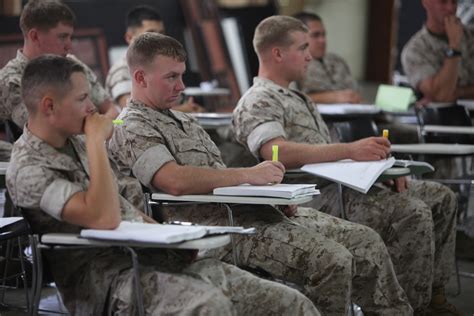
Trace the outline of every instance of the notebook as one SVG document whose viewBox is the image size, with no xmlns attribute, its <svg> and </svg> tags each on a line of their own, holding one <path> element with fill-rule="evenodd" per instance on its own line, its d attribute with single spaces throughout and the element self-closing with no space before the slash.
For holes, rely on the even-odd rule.
<svg viewBox="0 0 474 316">
<path fill-rule="evenodd" d="M 310 164 L 304 165 L 301 170 L 315 175 L 344 185 L 365 194 L 383 172 L 383 171 L 392 167 L 395 162 L 395 158 L 392 157 L 388 159 L 376 161 L 354 161 L 349 159 L 333 162 Z"/>
<path fill-rule="evenodd" d="M 319 194 L 319 190 L 315 190 L 316 184 L 287 184 L 265 185 L 259 186 L 247 184 L 241 184 L 243 185 L 224 187 L 216 188 L 212 191 L 214 195 L 248 196 L 258 196 L 273 197 L 291 199 L 296 197 L 310 195 L 314 195 Z"/>
<path fill-rule="evenodd" d="M 115 230 L 83 229 L 80 234 L 81 237 L 86 238 L 105 240 L 126 241 L 130 241 L 148 243 L 160 243 L 167 244 L 180 242 L 188 240 L 196 239 L 213 234 L 235 233 L 244 234 L 251 234 L 255 232 L 255 228 L 251 228 L 220 226 L 178 225 L 152 224 L 122 221 Z"/>
<path fill-rule="evenodd" d="M 426 162 L 421 161 L 403 160 L 396 160 L 393 166 L 409 168 L 411 173 L 412 174 L 416 175 L 420 175 L 426 173 L 434 172 L 435 168 L 430 164 Z"/>
</svg>

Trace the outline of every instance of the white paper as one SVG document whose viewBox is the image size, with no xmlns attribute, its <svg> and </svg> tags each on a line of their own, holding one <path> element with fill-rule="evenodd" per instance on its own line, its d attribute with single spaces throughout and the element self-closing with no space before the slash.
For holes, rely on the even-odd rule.
<svg viewBox="0 0 474 316">
<path fill-rule="evenodd" d="M 242 184 L 243 185 L 224 187 L 216 188 L 212 191 L 214 195 L 221 195 L 244 196 L 261 196 L 283 198 L 291 199 L 299 196 L 312 195 L 319 194 L 319 191 L 315 189 L 316 184 L 287 184 L 265 185 L 260 186 L 256 185 Z"/>
<path fill-rule="evenodd" d="M 383 172 L 385 170 L 392 167 L 395 162 L 395 158 L 391 157 L 390 159 L 375 161 L 362 161 L 344 160 L 332 162 L 312 164 L 308 164 L 302 167 L 301 170 L 332 181 L 342 184 L 365 194 L 377 179 Z"/>
</svg>

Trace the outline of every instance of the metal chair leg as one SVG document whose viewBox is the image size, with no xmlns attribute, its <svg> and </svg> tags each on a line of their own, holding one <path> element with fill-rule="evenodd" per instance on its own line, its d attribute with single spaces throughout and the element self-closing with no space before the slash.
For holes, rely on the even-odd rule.
<svg viewBox="0 0 474 316">
<path fill-rule="evenodd" d="M 144 316 L 145 315 L 143 296 L 143 289 L 141 285 L 140 278 L 139 265 L 137 255 L 135 251 L 133 249 L 129 247 L 124 247 L 130 252 L 131 256 L 133 265 L 134 281 L 136 303 L 137 302 L 138 313 L 140 316 Z"/>
<path fill-rule="evenodd" d="M 347 217 L 344 206 L 343 195 L 343 188 L 341 184 L 339 183 L 337 183 L 338 193 L 339 206 L 341 214 L 341 218 L 345 220 L 348 220 Z"/>
<path fill-rule="evenodd" d="M 39 245 L 38 236 L 34 235 L 30 237 L 30 244 L 32 249 L 33 263 L 33 269 L 32 292 L 31 296 L 32 298 L 31 305 L 29 309 L 29 315 L 33 316 L 38 314 L 39 307 L 41 296 L 41 292 L 43 272 L 42 259 L 41 250 Z"/>
<path fill-rule="evenodd" d="M 235 241 L 234 235 L 230 234 L 232 249 L 232 257 L 233 263 L 236 267 L 237 266 L 239 265 L 239 261 L 237 251 L 237 245 Z M 224 204 L 227 210 L 229 226 L 234 226 L 233 215 L 232 209 L 231 208 L 228 204 Z"/>
</svg>

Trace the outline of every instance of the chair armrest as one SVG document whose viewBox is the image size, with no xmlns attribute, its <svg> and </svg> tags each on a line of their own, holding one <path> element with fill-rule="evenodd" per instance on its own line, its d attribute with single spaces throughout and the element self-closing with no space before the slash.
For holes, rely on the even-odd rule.
<svg viewBox="0 0 474 316">
<path fill-rule="evenodd" d="M 433 133 L 454 134 L 459 134 L 464 135 L 468 134 L 470 135 L 474 135 L 474 127 L 470 126 L 456 126 L 436 125 L 424 125 L 421 130 L 425 133 Z"/>
</svg>

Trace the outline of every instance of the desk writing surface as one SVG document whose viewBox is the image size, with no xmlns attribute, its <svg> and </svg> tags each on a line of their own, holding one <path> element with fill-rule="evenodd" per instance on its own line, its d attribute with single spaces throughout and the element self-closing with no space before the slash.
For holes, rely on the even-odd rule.
<svg viewBox="0 0 474 316">
<path fill-rule="evenodd" d="M 211 249 L 221 247 L 227 245 L 230 241 L 230 236 L 228 235 L 211 236 L 193 240 L 172 244 L 145 243 L 108 241 L 80 238 L 78 234 L 51 233 L 42 235 L 41 239 L 41 243 L 48 245 L 89 246 L 120 246 L 145 247 L 179 249 Z"/>
<path fill-rule="evenodd" d="M 391 145 L 391 151 L 395 153 L 418 154 L 448 155 L 470 155 L 474 154 L 474 145 L 458 144 L 449 144 L 427 143 L 417 144 Z"/>
<path fill-rule="evenodd" d="M 8 169 L 9 162 L 0 162 L 0 175 L 5 175 L 6 173 L 7 167 Z"/>
<path fill-rule="evenodd" d="M 192 116 L 197 119 L 200 125 L 205 129 L 215 129 L 221 127 L 230 126 L 232 123 L 232 113 L 191 113 Z"/>
<path fill-rule="evenodd" d="M 474 135 L 474 127 L 472 126 L 457 126 L 435 125 L 425 125 L 424 124 L 423 129 L 425 132 L 434 133 L 456 134 L 469 134 Z"/>
<path fill-rule="evenodd" d="M 379 113 L 380 109 L 376 108 L 373 104 L 319 104 L 318 102 L 317 107 L 319 112 L 323 115 L 343 115 L 364 114 L 371 115 Z"/>
<path fill-rule="evenodd" d="M 151 199 L 155 201 L 189 202 L 208 203 L 219 203 L 242 204 L 285 205 L 297 205 L 309 202 L 313 199 L 313 196 L 306 196 L 298 197 L 291 199 L 280 198 L 264 197 L 231 196 L 217 195 L 187 195 L 175 196 L 167 194 L 161 193 L 152 193 Z"/>
<path fill-rule="evenodd" d="M 226 88 L 221 88 L 203 89 L 199 87 L 188 87 L 184 89 L 183 93 L 187 96 L 221 96 L 230 95 L 230 90 Z"/>
<path fill-rule="evenodd" d="M 459 99 L 461 100 L 457 100 L 457 104 L 461 105 L 467 108 L 468 110 L 473 111 L 474 109 L 474 99 Z"/>
</svg>

